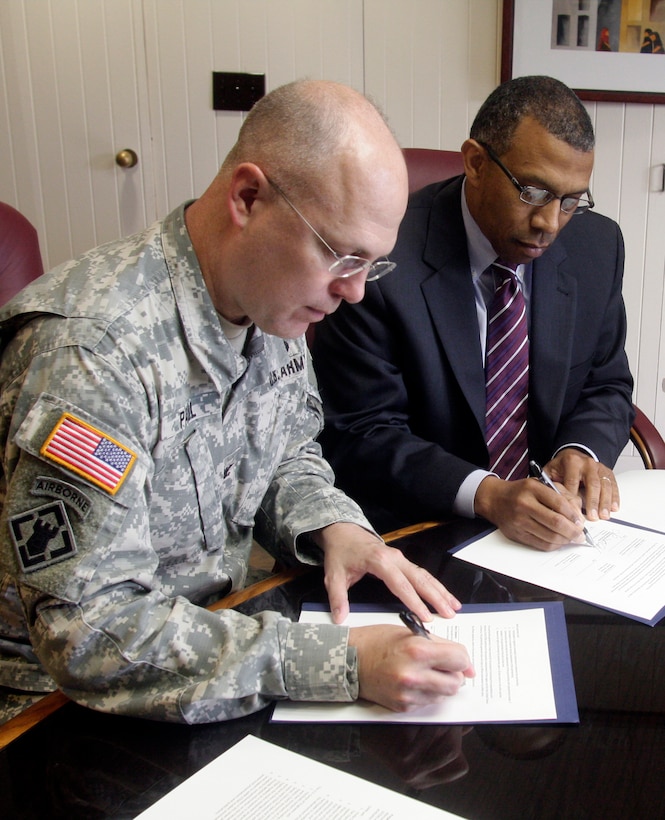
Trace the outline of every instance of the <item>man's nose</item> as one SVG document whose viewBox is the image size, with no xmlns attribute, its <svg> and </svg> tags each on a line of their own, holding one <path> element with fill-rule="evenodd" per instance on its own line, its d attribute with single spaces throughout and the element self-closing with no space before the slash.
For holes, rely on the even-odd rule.
<svg viewBox="0 0 665 820">
<path fill-rule="evenodd" d="M 561 210 L 561 204 L 559 199 L 554 199 L 546 205 L 534 208 L 534 213 L 532 214 L 531 223 L 534 228 L 547 234 L 556 235 L 562 227 L 562 220 L 567 219 L 569 215 L 564 214 Z"/>
<path fill-rule="evenodd" d="M 331 284 L 331 291 L 335 296 L 339 297 L 352 304 L 360 302 L 364 297 L 367 273 L 360 272 L 348 277 L 336 277 Z"/>
</svg>

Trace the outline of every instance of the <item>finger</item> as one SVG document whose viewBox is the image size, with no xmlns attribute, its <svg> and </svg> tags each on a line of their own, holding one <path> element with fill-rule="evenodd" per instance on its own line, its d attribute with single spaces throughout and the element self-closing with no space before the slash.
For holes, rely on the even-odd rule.
<svg viewBox="0 0 665 820">
<path fill-rule="evenodd" d="M 464 683 L 465 677 L 463 673 L 459 671 L 441 670 L 431 670 L 431 672 L 422 674 L 421 683 L 417 691 L 412 694 L 413 699 L 419 701 L 419 705 L 422 705 L 446 698 L 457 694 Z"/>
<path fill-rule="evenodd" d="M 534 516 L 525 520 L 522 525 L 523 528 L 517 540 L 542 551 L 552 551 L 570 544 L 583 544 L 585 540 L 582 519 L 578 517 L 576 521 L 571 521 L 567 516 L 543 506 Z"/>
<path fill-rule="evenodd" d="M 579 494 L 582 481 L 582 474 L 578 471 L 571 472 L 569 469 L 566 473 L 561 482 L 570 495 L 575 496 Z"/>
<path fill-rule="evenodd" d="M 450 591 L 425 569 L 414 564 L 409 563 L 405 571 L 406 576 L 420 597 L 433 606 L 436 612 L 445 617 L 451 617 L 462 607 L 461 603 Z M 427 620 L 431 620 L 431 615 L 428 611 Z"/>
<path fill-rule="evenodd" d="M 453 617 L 455 613 L 455 605 L 458 609 L 460 604 L 445 588 L 425 570 L 404 559 L 405 564 L 404 569 L 391 563 L 384 563 L 379 570 L 381 574 L 377 575 L 393 594 L 424 621 L 432 621 L 431 613 L 420 594 L 435 607 L 437 612 L 444 617 Z"/>
<path fill-rule="evenodd" d="M 585 512 L 587 518 L 593 521 L 598 520 L 599 503 L 601 494 L 601 481 L 597 474 L 587 478 L 585 482 L 584 492 Z"/>
<path fill-rule="evenodd" d="M 540 485 L 538 489 L 538 503 L 531 512 L 529 532 L 545 540 L 550 540 L 548 534 L 554 537 L 551 542 L 560 545 L 566 543 L 578 543 L 583 535 L 584 520 L 575 501 L 567 496 Z"/>
<path fill-rule="evenodd" d="M 599 511 L 600 517 L 604 519 L 610 519 L 610 512 L 617 512 L 619 509 L 619 503 L 620 499 L 618 486 L 613 474 L 601 475 L 600 480 L 600 488 Z"/>
<path fill-rule="evenodd" d="M 349 613 L 348 587 L 346 579 L 345 573 L 335 568 L 326 567 L 324 582 L 328 596 L 332 619 L 335 624 L 340 624 L 346 619 Z"/>
<path fill-rule="evenodd" d="M 457 675 L 458 683 L 462 685 L 465 677 L 475 677 L 475 671 L 467 649 L 463 644 L 434 635 L 425 648 L 428 653 L 427 663 L 431 670 L 438 672 Z"/>
</svg>

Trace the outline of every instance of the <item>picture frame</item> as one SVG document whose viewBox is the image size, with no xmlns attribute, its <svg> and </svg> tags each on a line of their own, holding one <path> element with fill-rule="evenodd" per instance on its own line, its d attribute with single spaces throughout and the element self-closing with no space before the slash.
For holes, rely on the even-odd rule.
<svg viewBox="0 0 665 820">
<path fill-rule="evenodd" d="M 570 23 L 570 15 L 562 12 L 590 9 L 592 22 L 594 9 L 598 8 L 599 0 L 591 0 L 571 2 L 567 0 L 503 0 L 502 16 L 501 83 L 515 76 L 543 74 L 555 77 L 570 86 L 582 100 L 658 104 L 665 103 L 665 54 L 648 54 L 619 50 L 620 45 L 625 46 L 629 35 L 634 39 L 640 29 L 648 28 L 649 21 L 638 21 L 618 32 L 616 25 L 613 31 L 614 48 L 611 53 L 597 50 L 596 30 L 588 32 L 586 47 L 569 46 L 557 47 L 556 42 L 564 30 L 561 19 Z M 614 3 L 619 5 L 614 10 L 620 14 L 622 0 L 611 0 L 604 4 L 605 10 Z M 665 22 L 661 30 L 665 38 Z"/>
</svg>

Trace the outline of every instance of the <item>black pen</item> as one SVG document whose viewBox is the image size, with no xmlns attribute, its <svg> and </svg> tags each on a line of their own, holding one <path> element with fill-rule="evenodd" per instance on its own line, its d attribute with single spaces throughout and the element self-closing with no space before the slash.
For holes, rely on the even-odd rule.
<svg viewBox="0 0 665 820">
<path fill-rule="evenodd" d="M 531 460 L 529 463 L 533 476 L 543 484 L 553 490 L 558 494 L 561 495 L 561 493 L 547 474 L 536 461 Z M 589 545 L 593 547 L 597 546 L 591 537 L 585 525 L 583 531 L 586 540 Z"/>
<path fill-rule="evenodd" d="M 430 639 L 430 633 L 425 627 L 422 621 L 418 615 L 410 610 L 402 610 L 399 614 L 401 620 L 410 630 L 415 635 L 420 636 Z"/>
</svg>

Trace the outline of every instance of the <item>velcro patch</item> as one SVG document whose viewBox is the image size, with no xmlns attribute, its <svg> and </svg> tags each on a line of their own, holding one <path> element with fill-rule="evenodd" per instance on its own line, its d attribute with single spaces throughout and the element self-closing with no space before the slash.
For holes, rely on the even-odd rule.
<svg viewBox="0 0 665 820">
<path fill-rule="evenodd" d="M 64 504 L 60 500 L 15 516 L 9 520 L 9 526 L 19 562 L 24 572 L 28 573 L 54 564 L 76 554 L 77 550 L 73 533 L 69 522 Z"/>
<path fill-rule="evenodd" d="M 43 456 L 61 465 L 94 484 L 112 495 L 116 493 L 131 470 L 136 458 L 136 454 L 108 435 L 69 413 L 64 413 L 46 440 L 40 451 Z"/>
</svg>

